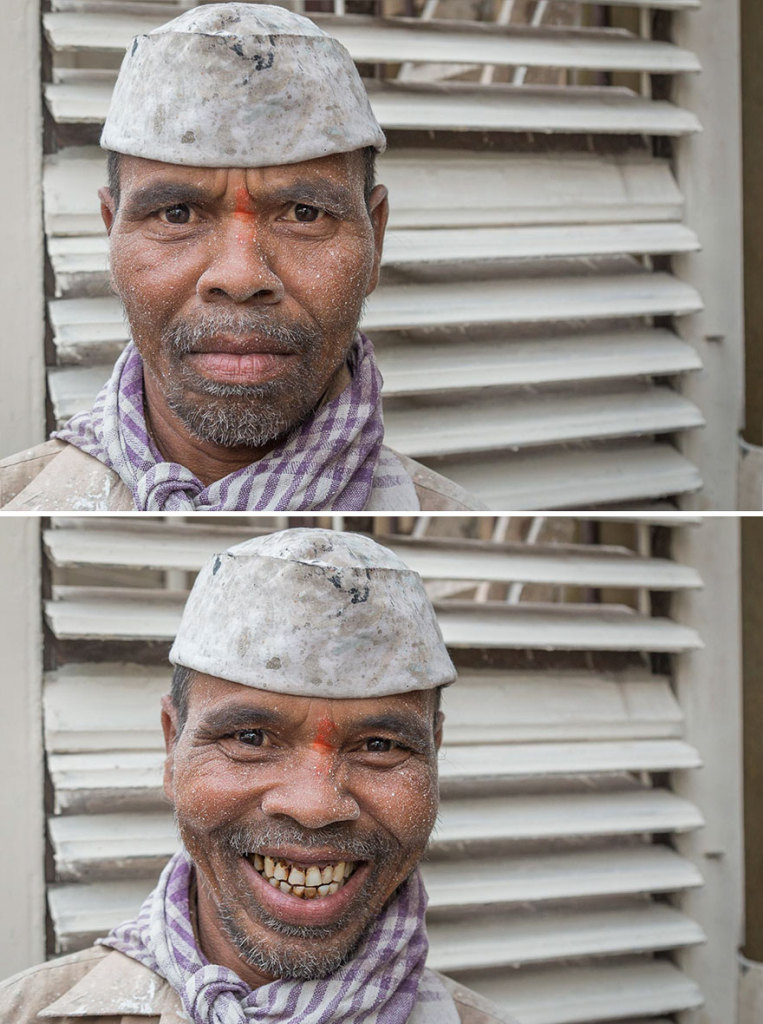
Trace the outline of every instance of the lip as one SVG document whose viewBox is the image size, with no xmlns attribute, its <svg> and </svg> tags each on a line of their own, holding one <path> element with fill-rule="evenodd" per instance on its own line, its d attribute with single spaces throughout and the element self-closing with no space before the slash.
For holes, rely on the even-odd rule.
<svg viewBox="0 0 763 1024">
<path fill-rule="evenodd" d="M 370 863 L 364 862 L 360 863 L 343 887 L 333 894 L 308 901 L 283 892 L 269 884 L 249 862 L 245 857 L 240 857 L 245 873 L 255 895 L 266 911 L 272 916 L 292 925 L 313 925 L 318 926 L 330 924 L 343 914 L 362 885 L 370 870 Z M 313 856 L 309 860 L 302 856 L 296 863 L 309 864 L 318 864 L 322 862 Z M 282 851 L 277 855 L 283 859 L 292 859 L 286 858 Z M 324 864 L 331 862 L 329 858 L 324 858 Z"/>
<path fill-rule="evenodd" d="M 190 353 L 183 357 L 196 373 L 211 380 L 223 383 L 248 384 L 257 384 L 280 376 L 294 356 L 290 353 L 269 351 L 256 351 L 240 352 L 230 351 L 222 349 Z"/>
</svg>

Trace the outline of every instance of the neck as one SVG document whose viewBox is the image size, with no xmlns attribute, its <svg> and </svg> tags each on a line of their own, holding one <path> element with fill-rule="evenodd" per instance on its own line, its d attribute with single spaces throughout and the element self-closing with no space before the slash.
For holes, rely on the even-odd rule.
<svg viewBox="0 0 763 1024">
<path fill-rule="evenodd" d="M 167 405 L 163 395 L 152 375 L 144 369 L 144 401 L 146 426 L 163 459 L 184 466 L 206 486 L 263 458 L 281 443 L 282 438 L 277 438 L 261 446 L 242 445 L 227 447 L 192 436 L 183 422 Z M 335 398 L 350 383 L 350 374 L 345 362 L 330 383 L 316 408 Z"/>
</svg>

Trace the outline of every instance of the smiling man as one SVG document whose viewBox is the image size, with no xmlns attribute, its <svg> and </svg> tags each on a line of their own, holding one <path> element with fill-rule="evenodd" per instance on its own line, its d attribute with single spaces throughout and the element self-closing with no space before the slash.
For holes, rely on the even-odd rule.
<svg viewBox="0 0 763 1024">
<path fill-rule="evenodd" d="M 214 558 L 201 572 L 190 594 L 170 657 L 176 666 L 171 695 L 165 697 L 162 716 L 167 752 L 163 786 L 174 807 L 182 848 L 170 861 L 136 919 L 120 925 L 95 947 L 34 969 L 0 986 L 0 1019 L 18 1024 L 63 1024 L 74 1019 L 85 1024 L 247 1024 L 506 1024 L 509 1017 L 477 994 L 427 969 L 426 894 L 418 867 L 437 814 L 437 752 L 441 739 L 440 688 L 454 681 L 455 673 L 421 580 L 390 551 L 361 536 L 318 530 L 290 530 L 243 543 Z"/>
<path fill-rule="evenodd" d="M 103 219 L 109 234 L 112 283 L 124 307 L 132 338 L 90 412 L 75 415 L 49 442 L 0 463 L 0 507 L 29 510 L 424 510 L 481 508 L 480 504 L 453 483 L 384 446 L 380 375 L 370 340 L 358 331 L 364 301 L 377 285 L 388 208 L 387 189 L 374 183 L 374 160 L 386 142 L 349 53 L 308 19 L 274 6 L 245 3 L 204 5 L 133 41 L 122 63 L 101 141 L 108 153 L 109 185 L 100 192 Z"/>
</svg>

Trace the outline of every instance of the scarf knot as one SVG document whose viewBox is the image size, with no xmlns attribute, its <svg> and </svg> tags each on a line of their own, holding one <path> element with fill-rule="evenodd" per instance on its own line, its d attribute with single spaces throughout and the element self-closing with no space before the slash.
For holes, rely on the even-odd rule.
<svg viewBox="0 0 763 1024">
<path fill-rule="evenodd" d="M 349 355 L 350 384 L 336 397 L 317 409 L 273 450 L 264 457 L 206 486 L 183 465 L 164 460 L 147 428 L 144 406 L 144 370 L 142 358 L 132 341 L 126 346 L 90 412 L 76 414 L 59 430 L 51 435 L 75 446 L 98 459 L 116 473 L 131 492 L 136 509 L 147 511 L 210 511 L 319 510 L 358 511 L 366 509 L 372 492 L 382 491 L 383 507 L 415 510 L 419 507 L 415 488 L 395 458 L 391 474 L 382 449 L 384 431 L 381 402 L 382 381 L 371 341 L 358 331 Z M 386 470 L 376 478 L 377 466 Z"/>
</svg>

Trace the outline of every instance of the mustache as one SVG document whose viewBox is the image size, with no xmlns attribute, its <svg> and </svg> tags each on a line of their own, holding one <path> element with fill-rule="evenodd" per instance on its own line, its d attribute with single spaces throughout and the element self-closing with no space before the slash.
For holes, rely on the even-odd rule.
<svg viewBox="0 0 763 1024">
<path fill-rule="evenodd" d="M 258 309 L 238 312 L 230 310 L 207 311 L 196 316 L 193 321 L 176 320 L 165 326 L 162 332 L 162 340 L 173 353 L 183 355 L 202 350 L 210 338 L 223 334 L 244 338 L 255 334 L 290 352 L 301 353 L 312 350 L 323 338 L 319 329 L 310 329 L 296 322 L 275 321 L 272 315 Z"/>
<path fill-rule="evenodd" d="M 330 850 L 337 860 L 354 861 L 380 861 L 397 853 L 397 845 L 391 838 L 375 833 L 359 833 L 350 825 L 339 822 L 313 830 L 303 829 L 299 825 L 287 823 L 274 824 L 225 826 L 218 831 L 219 840 L 234 853 L 241 856 L 260 849 L 287 846 L 296 847 L 306 850 Z"/>
</svg>

